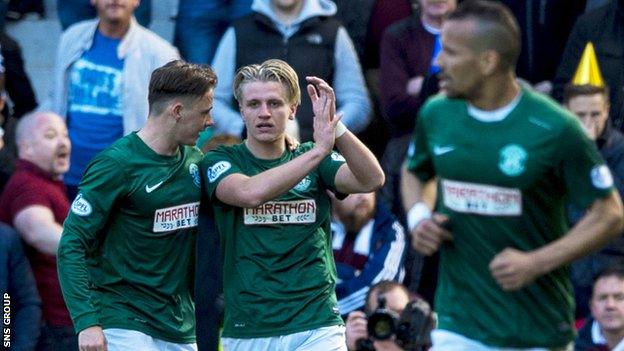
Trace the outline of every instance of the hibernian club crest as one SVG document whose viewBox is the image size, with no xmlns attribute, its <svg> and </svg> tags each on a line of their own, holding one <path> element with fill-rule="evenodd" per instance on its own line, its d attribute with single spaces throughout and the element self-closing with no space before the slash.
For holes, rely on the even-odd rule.
<svg viewBox="0 0 624 351">
<path fill-rule="evenodd" d="M 500 150 L 499 161 L 498 165 L 500 170 L 505 174 L 509 176 L 517 176 L 521 174 L 525 171 L 525 165 L 528 155 L 524 148 L 519 145 L 515 144 L 510 144 L 505 146 Z"/>
</svg>

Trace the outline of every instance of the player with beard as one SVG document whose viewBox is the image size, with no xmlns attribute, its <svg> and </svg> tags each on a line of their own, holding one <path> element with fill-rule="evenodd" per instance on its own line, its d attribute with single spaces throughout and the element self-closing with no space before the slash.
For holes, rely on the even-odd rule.
<svg viewBox="0 0 624 351">
<path fill-rule="evenodd" d="M 435 301 L 440 323 L 432 335 L 433 351 L 466 350 L 498 350 L 502 348 L 550 350 L 570 350 L 574 335 L 572 290 L 566 264 L 601 247 L 622 231 L 622 206 L 620 197 L 614 189 L 611 174 L 576 118 L 550 99 L 518 85 L 514 72 L 520 49 L 520 32 L 514 17 L 503 4 L 485 1 L 463 2 L 442 25 L 442 49 L 437 61 L 441 69 L 440 88 L 445 94 L 429 100 L 421 110 L 402 176 L 402 192 L 414 248 L 428 256 L 440 250 L 440 269 Z M 573 228 L 568 229 L 565 207 L 567 200 L 588 211 Z"/>
</svg>

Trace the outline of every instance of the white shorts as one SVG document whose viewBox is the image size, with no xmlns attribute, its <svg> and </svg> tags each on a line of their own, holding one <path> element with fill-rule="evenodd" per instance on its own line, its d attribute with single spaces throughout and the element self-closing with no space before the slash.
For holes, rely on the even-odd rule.
<svg viewBox="0 0 624 351">
<path fill-rule="evenodd" d="M 260 338 L 241 339 L 237 338 L 222 338 L 221 342 L 224 351 L 316 351 L 320 350 L 327 351 L 347 351 L 346 343 L 345 330 L 345 326 L 330 326 L 296 333 L 283 336 Z"/>
<path fill-rule="evenodd" d="M 500 348 L 487 346 L 475 340 L 470 339 L 462 335 L 450 331 L 439 329 L 437 329 L 432 331 L 431 335 L 433 346 L 429 351 L 573 351 L 573 343 L 571 343 L 565 347 L 552 349 L 540 348 Z"/>
<path fill-rule="evenodd" d="M 181 344 L 169 342 L 154 338 L 141 332 L 132 330 L 116 328 L 109 328 L 103 330 L 105 336 L 107 340 L 108 351 L 123 351 L 130 350 L 153 351 L 197 351 L 197 347 L 195 343 L 187 344 Z"/>
</svg>

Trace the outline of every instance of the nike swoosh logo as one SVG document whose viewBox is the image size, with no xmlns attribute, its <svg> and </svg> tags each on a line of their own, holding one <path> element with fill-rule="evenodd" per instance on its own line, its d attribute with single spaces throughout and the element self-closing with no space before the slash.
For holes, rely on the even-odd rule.
<svg viewBox="0 0 624 351">
<path fill-rule="evenodd" d="M 455 146 L 441 146 L 435 145 L 433 149 L 433 153 L 436 155 L 442 155 L 452 151 L 455 150 Z"/>
<path fill-rule="evenodd" d="M 536 125 L 545 129 L 550 130 L 552 129 L 552 126 L 549 124 L 539 119 L 532 116 L 527 120 L 532 123 Z"/>
<path fill-rule="evenodd" d="M 152 186 L 151 187 L 146 184 L 145 189 L 146 192 L 149 193 L 150 193 L 156 189 L 161 185 L 162 185 L 164 181 L 162 181 Z"/>
</svg>

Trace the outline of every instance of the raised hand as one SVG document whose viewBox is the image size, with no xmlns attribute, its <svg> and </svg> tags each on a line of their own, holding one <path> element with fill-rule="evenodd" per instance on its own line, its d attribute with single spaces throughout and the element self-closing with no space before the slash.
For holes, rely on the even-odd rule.
<svg viewBox="0 0 624 351">
<path fill-rule="evenodd" d="M 314 140 L 317 146 L 322 148 L 328 154 L 333 148 L 335 140 L 335 128 L 341 117 L 336 116 L 335 95 L 333 89 L 323 80 L 317 77 L 305 77 L 310 84 L 306 87 L 311 100 L 314 114 L 314 121 L 313 125 L 314 131 Z"/>
</svg>

